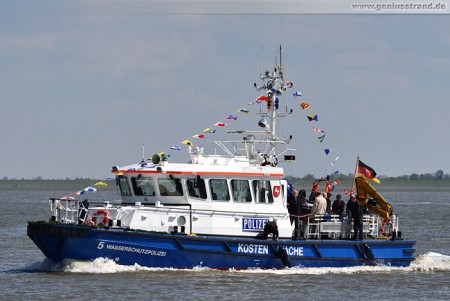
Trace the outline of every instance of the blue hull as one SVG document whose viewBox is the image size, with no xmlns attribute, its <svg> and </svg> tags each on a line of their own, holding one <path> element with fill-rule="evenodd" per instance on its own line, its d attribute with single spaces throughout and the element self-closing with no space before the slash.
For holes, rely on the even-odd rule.
<svg viewBox="0 0 450 301">
<path fill-rule="evenodd" d="M 90 260 L 101 257 L 109 258 L 122 265 L 132 265 L 137 264 L 148 267 L 175 268 L 189 269 L 200 266 L 216 269 L 281 268 L 288 266 L 317 267 L 342 267 L 379 264 L 394 266 L 409 266 L 414 259 L 414 249 L 415 241 L 398 239 L 394 240 L 367 240 L 361 241 L 339 240 L 281 240 L 277 242 L 270 240 L 258 240 L 251 238 L 217 237 L 176 235 L 133 231 L 126 231 L 122 229 L 98 229 L 90 227 L 71 225 L 40 223 L 29 223 L 28 228 L 28 235 L 48 258 L 55 262 L 65 259 Z M 281 252 L 280 247 L 286 250 Z"/>
</svg>

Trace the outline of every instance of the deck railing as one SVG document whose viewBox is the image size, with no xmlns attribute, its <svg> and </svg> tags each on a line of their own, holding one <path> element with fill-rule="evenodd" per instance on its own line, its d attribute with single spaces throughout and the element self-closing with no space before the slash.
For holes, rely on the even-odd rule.
<svg viewBox="0 0 450 301">
<path fill-rule="evenodd" d="M 340 216 L 338 215 L 324 214 L 326 215 L 311 215 L 298 219 L 298 227 L 295 232 L 296 238 L 317 239 L 350 239 L 353 234 L 353 221 L 345 214 Z M 376 238 L 379 234 L 379 216 L 372 214 L 367 214 L 363 216 L 363 238 Z"/>
</svg>

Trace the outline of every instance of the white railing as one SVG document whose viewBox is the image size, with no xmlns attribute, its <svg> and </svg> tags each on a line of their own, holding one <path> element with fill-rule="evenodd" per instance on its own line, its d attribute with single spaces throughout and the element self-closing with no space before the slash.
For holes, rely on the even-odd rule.
<svg viewBox="0 0 450 301">
<path fill-rule="evenodd" d="M 298 228 L 300 234 L 299 238 L 314 239 L 328 238 L 331 239 L 350 239 L 354 233 L 352 220 L 345 215 L 340 216 L 338 215 L 311 215 L 306 219 L 300 220 Z M 375 238 L 379 236 L 379 219 L 377 215 L 370 215 L 368 214 L 363 216 L 363 238 Z"/>
<path fill-rule="evenodd" d="M 80 206 L 80 201 L 72 199 L 57 199 L 53 198 L 49 200 L 50 208 L 52 214 L 51 221 L 59 222 L 69 224 L 77 224 L 78 222 Z"/>
</svg>

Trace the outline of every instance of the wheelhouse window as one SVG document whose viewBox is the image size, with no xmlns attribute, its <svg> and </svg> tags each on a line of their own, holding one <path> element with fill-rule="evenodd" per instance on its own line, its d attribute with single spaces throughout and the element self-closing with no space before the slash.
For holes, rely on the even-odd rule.
<svg viewBox="0 0 450 301">
<path fill-rule="evenodd" d="M 135 195 L 140 196 L 155 196 L 155 192 L 154 183 L 153 179 L 148 177 L 139 176 L 137 177 L 132 177 L 131 180 L 132 185 L 133 189 Z"/>
<path fill-rule="evenodd" d="M 231 180 L 231 184 L 233 197 L 234 202 L 250 202 L 253 200 L 252 199 L 249 182 L 248 180 Z"/>
<path fill-rule="evenodd" d="M 258 203 L 272 203 L 274 202 L 270 181 L 264 180 L 253 180 L 253 190 L 255 194 L 255 202 Z"/>
<path fill-rule="evenodd" d="M 161 196 L 183 196 L 183 191 L 181 181 L 181 179 L 177 179 L 172 177 L 167 177 L 169 178 L 160 178 L 157 180 L 160 193 Z"/>
<path fill-rule="evenodd" d="M 231 199 L 230 198 L 227 181 L 226 179 L 210 179 L 210 181 L 209 181 L 212 200 L 217 201 L 228 201 Z"/>
<path fill-rule="evenodd" d="M 188 178 L 186 181 L 187 191 L 189 196 L 193 198 L 207 199 L 205 180 L 198 177 L 195 178 Z"/>
<path fill-rule="evenodd" d="M 130 187 L 129 185 L 126 177 L 119 177 L 117 181 L 121 194 L 121 195 L 126 196 L 131 196 L 131 192 Z"/>
</svg>

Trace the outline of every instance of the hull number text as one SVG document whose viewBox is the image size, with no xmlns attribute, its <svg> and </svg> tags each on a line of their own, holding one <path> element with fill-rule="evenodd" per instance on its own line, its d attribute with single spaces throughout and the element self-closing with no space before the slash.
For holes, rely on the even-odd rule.
<svg viewBox="0 0 450 301">
<path fill-rule="evenodd" d="M 112 244 L 108 244 L 103 241 L 102 241 L 97 245 L 97 249 L 101 249 L 105 248 L 108 250 L 118 251 L 134 253 L 153 256 L 166 256 L 166 252 L 164 251 L 159 251 L 148 249 L 133 247 L 123 246 Z"/>
</svg>

